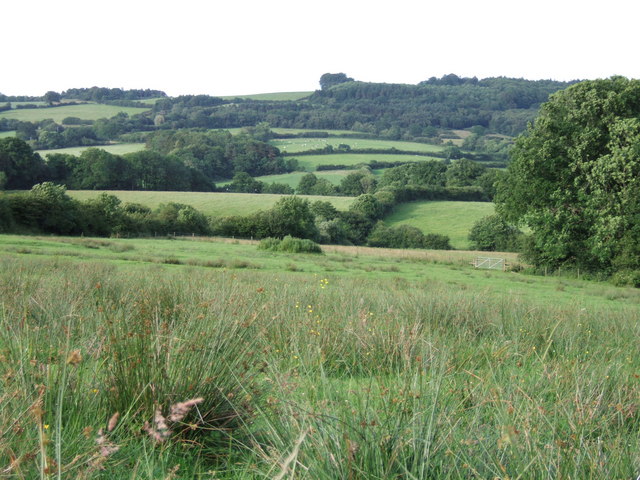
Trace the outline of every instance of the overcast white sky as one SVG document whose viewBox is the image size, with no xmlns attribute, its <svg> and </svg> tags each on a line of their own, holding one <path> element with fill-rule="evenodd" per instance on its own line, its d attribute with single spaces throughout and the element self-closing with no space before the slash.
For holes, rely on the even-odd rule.
<svg viewBox="0 0 640 480">
<path fill-rule="evenodd" d="M 183 94 L 227 95 L 271 92 L 316 90 L 321 74 L 343 72 L 357 80 L 393 83 L 415 83 L 450 73 L 481 78 L 496 76 L 565 80 L 603 78 L 617 74 L 640 79 L 638 16 L 640 9 L 633 0 L 590 1 L 586 0 L 367 0 L 179 0 L 17 0 L 1 2 L 0 43 L 1 49 L 0 92 L 9 95 L 43 95 L 47 90 L 62 91 L 73 87 L 159 88 L 172 96 Z"/>
</svg>

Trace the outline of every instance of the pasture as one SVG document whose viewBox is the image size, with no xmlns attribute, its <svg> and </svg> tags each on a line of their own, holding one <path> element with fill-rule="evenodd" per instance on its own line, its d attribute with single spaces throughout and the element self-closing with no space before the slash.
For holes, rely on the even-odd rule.
<svg viewBox="0 0 640 480">
<path fill-rule="evenodd" d="M 313 93 L 312 91 L 308 91 L 304 92 L 281 92 L 267 93 L 243 95 L 232 95 L 219 97 L 228 100 L 232 100 L 237 98 L 253 100 L 266 101 L 295 101 L 307 97 Z"/>
<path fill-rule="evenodd" d="M 425 154 L 443 151 L 444 146 L 413 142 L 388 140 L 366 139 L 358 139 L 343 137 L 330 137 L 328 138 L 303 138 L 281 139 L 270 140 L 270 143 L 278 148 L 283 152 L 294 153 L 324 148 L 330 145 L 335 149 L 341 144 L 349 145 L 353 149 L 394 149 L 405 151 L 420 152 Z"/>
<path fill-rule="evenodd" d="M 384 218 L 385 223 L 391 226 L 396 226 L 402 224 L 410 225 L 418 228 L 425 233 L 436 233 L 448 235 L 454 248 L 465 249 L 469 247 L 470 243 L 467 237 L 474 223 L 483 217 L 494 214 L 494 204 L 490 202 L 466 202 L 444 201 L 416 201 L 397 205 L 391 214 Z"/>
<path fill-rule="evenodd" d="M 114 144 L 94 146 L 70 147 L 66 148 L 43 150 L 39 150 L 36 152 L 45 157 L 49 154 L 59 153 L 79 156 L 81 153 L 90 148 L 98 148 L 116 155 L 121 155 L 146 149 L 144 143 L 117 143 L 119 144 Z"/>
<path fill-rule="evenodd" d="M 292 173 L 268 175 L 255 177 L 255 179 L 266 183 L 277 183 L 289 185 L 293 188 L 297 187 L 301 178 L 310 172 L 304 172 L 296 171 Z M 337 185 L 349 174 L 358 171 L 356 170 L 328 170 L 313 172 L 318 178 L 323 178 L 331 182 L 332 184 Z M 221 186 L 228 185 L 230 181 L 216 183 L 216 185 Z"/>
<path fill-rule="evenodd" d="M 637 339 L 640 332 L 640 292 L 595 282 L 557 277 L 535 277 L 519 273 L 472 270 L 462 256 L 457 261 L 440 259 L 441 252 L 420 252 L 421 257 L 367 249 L 327 251 L 322 255 L 280 254 L 257 250 L 255 244 L 218 242 L 209 239 L 149 240 L 0 236 L 0 293 L 3 299 L 0 321 L 0 426 L 0 462 L 6 475 L 18 478 L 129 478 L 310 479 L 635 478 L 638 473 L 640 387 Z"/>
<path fill-rule="evenodd" d="M 16 133 L 15 131 L 0 131 L 0 138 L 3 138 L 14 137 Z"/>
<path fill-rule="evenodd" d="M 121 112 L 127 113 L 129 116 L 149 111 L 145 108 L 127 107 L 112 106 L 101 104 L 89 103 L 85 104 L 29 109 L 10 110 L 0 112 L 0 118 L 5 118 L 25 121 L 36 122 L 47 119 L 51 119 L 60 124 L 65 117 L 76 117 L 85 120 L 96 120 L 102 118 L 110 118 Z"/>
<path fill-rule="evenodd" d="M 206 192 L 169 192 L 147 191 L 118 191 L 68 190 L 68 195 L 79 200 L 85 200 L 96 197 L 103 192 L 116 196 L 124 203 L 140 203 L 153 209 L 162 203 L 172 202 L 190 205 L 207 215 L 214 216 L 247 215 L 260 210 L 266 210 L 272 207 L 283 195 L 271 194 L 258 194 Z M 312 201 L 320 200 L 330 202 L 339 210 L 346 210 L 353 201 L 354 197 L 299 196 Z"/>
<path fill-rule="evenodd" d="M 336 154 L 303 155 L 295 157 L 298 161 L 300 167 L 308 171 L 314 171 L 320 165 L 343 165 L 354 166 L 364 164 L 368 164 L 373 161 L 384 162 L 415 162 L 432 160 L 441 161 L 441 158 L 419 155 L 387 154 L 367 154 L 345 153 L 340 153 Z"/>
</svg>

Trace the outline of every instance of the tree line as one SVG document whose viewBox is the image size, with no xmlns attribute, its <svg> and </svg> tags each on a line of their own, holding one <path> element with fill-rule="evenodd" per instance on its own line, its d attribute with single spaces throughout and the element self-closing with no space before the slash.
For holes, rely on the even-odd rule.
<svg viewBox="0 0 640 480">
<path fill-rule="evenodd" d="M 449 75 L 439 79 L 431 79 L 418 85 L 386 84 L 354 81 L 346 76 L 339 81 L 320 82 L 325 86 L 305 99 L 294 101 L 270 101 L 243 99 L 224 100 L 203 96 L 185 96 L 163 99 L 155 103 L 154 113 L 161 116 L 164 128 L 200 127 L 205 128 L 231 128 L 267 122 L 275 127 L 315 129 L 343 129 L 369 133 L 395 139 L 405 138 L 418 139 L 432 136 L 434 128 L 468 128 L 478 125 L 499 133 L 510 135 L 520 133 L 535 116 L 539 105 L 548 99 L 551 93 L 567 87 L 571 82 L 544 81 L 504 78 L 470 79 Z"/>
<path fill-rule="evenodd" d="M 208 217 L 191 206 L 172 202 L 160 205 L 154 209 L 135 203 L 122 203 L 116 196 L 104 193 L 92 200 L 80 201 L 68 197 L 65 186 L 47 182 L 35 185 L 27 192 L 0 195 L 0 233 L 48 233 L 62 235 L 119 236 L 127 235 L 144 236 L 175 234 L 217 235 L 253 239 L 294 237 L 325 243 L 382 246 L 397 248 L 451 248 L 448 237 L 436 234 L 424 234 L 416 228 L 405 226 L 394 228 L 388 227 L 380 220 L 389 207 L 382 198 L 369 194 L 359 196 L 347 211 L 340 212 L 328 202 L 318 201 L 312 203 L 305 199 L 293 196 L 282 197 L 272 208 L 244 216 Z"/>
<path fill-rule="evenodd" d="M 46 162 L 24 141 L 13 137 L 0 139 L 0 186 L 9 189 L 28 189 L 36 183 L 49 181 L 64 185 L 71 189 L 175 190 L 182 191 L 214 191 L 217 180 L 231 177 L 240 171 L 253 175 L 263 175 L 289 172 L 297 168 L 297 160 L 290 158 L 284 159 L 277 148 L 246 135 L 232 135 L 228 132 L 161 131 L 149 136 L 146 150 L 122 155 L 113 154 L 98 148 L 89 148 L 78 156 L 58 153 L 47 155 Z"/>
</svg>

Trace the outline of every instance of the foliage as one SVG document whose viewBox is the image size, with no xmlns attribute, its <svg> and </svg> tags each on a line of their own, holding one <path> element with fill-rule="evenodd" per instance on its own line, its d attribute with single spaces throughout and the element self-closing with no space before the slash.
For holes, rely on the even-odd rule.
<svg viewBox="0 0 640 480">
<path fill-rule="evenodd" d="M 625 249 L 630 252 L 639 250 L 633 245 L 639 241 L 624 235 L 637 225 L 640 189 L 640 81 L 615 77 L 608 79 L 582 82 L 556 94 L 542 107 L 539 117 L 527 133 L 516 140 L 507 176 L 500 182 L 496 201 L 500 212 L 507 220 L 528 224 L 534 233 L 527 253 L 529 260 L 536 265 L 555 268 L 561 265 L 573 266 L 590 271 L 611 271 L 614 259 Z"/>
<path fill-rule="evenodd" d="M 400 225 L 396 227 L 390 227 L 380 221 L 375 226 L 368 238 L 368 244 L 375 247 L 394 248 L 421 248 L 451 250 L 451 246 L 447 236 L 436 234 L 425 234 L 417 228 L 409 225 Z"/>
<path fill-rule="evenodd" d="M 289 253 L 317 253 L 315 254 L 323 253 L 319 245 L 311 240 L 296 238 L 288 235 L 281 239 L 269 237 L 269 238 L 262 239 L 258 245 L 258 249 Z"/>
<path fill-rule="evenodd" d="M 475 223 L 471 229 L 469 235 L 469 239 L 471 243 L 471 248 L 476 250 L 495 251 L 518 251 L 521 247 L 521 242 L 522 232 L 514 226 L 509 224 L 500 215 L 490 215 L 482 218 Z"/>
<path fill-rule="evenodd" d="M 347 82 L 353 81 L 353 78 L 347 77 L 347 75 L 343 73 L 338 73 L 334 74 L 328 73 L 324 73 L 320 78 L 320 85 L 322 90 L 325 90 L 339 84 Z"/>
<path fill-rule="evenodd" d="M 0 172 L 4 172 L 5 176 L 5 181 L 4 188 L 11 189 L 26 189 L 30 188 L 44 177 L 45 165 L 41 157 L 36 153 L 34 153 L 27 143 L 15 137 L 8 137 L 6 138 L 0 138 Z"/>
</svg>

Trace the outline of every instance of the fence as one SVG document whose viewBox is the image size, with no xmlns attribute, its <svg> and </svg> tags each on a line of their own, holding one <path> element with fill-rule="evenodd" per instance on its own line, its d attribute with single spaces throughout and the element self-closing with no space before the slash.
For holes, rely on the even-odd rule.
<svg viewBox="0 0 640 480">
<path fill-rule="evenodd" d="M 471 264 L 477 269 L 484 269 L 499 270 L 506 271 L 508 265 L 505 258 L 487 257 L 476 257 Z"/>
</svg>

